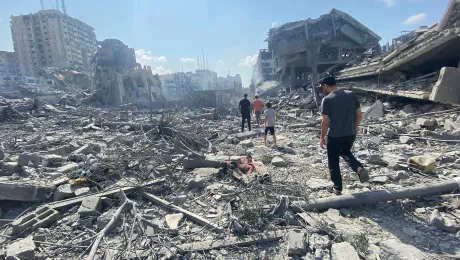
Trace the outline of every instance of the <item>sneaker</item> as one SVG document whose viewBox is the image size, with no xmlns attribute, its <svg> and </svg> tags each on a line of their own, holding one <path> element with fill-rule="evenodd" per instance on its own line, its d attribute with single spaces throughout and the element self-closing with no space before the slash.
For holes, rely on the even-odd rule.
<svg viewBox="0 0 460 260">
<path fill-rule="evenodd" d="M 358 176 L 361 183 L 363 183 L 368 182 L 370 178 L 369 179 L 369 175 L 366 169 L 362 168 L 359 173 Z"/>
<path fill-rule="evenodd" d="M 330 193 L 337 195 L 341 195 L 342 193 L 343 192 L 339 190 L 334 186 L 330 186 L 325 189 Z"/>
</svg>

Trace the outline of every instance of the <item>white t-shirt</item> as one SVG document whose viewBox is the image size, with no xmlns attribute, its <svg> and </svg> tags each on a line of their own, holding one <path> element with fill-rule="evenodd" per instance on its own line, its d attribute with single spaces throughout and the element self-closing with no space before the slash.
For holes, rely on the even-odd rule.
<svg viewBox="0 0 460 260">
<path fill-rule="evenodd" d="M 266 127 L 274 127 L 275 125 L 275 112 L 274 110 L 270 108 L 271 109 L 267 109 L 264 111 L 264 115 L 267 120 L 266 123 Z"/>
</svg>

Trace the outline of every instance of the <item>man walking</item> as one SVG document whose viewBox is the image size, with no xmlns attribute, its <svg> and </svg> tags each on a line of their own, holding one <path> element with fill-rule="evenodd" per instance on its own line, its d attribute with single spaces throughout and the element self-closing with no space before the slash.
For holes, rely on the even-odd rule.
<svg viewBox="0 0 460 260">
<path fill-rule="evenodd" d="M 321 84 L 324 91 L 328 94 L 322 101 L 322 113 L 321 136 L 320 147 L 324 149 L 325 144 L 327 147 L 328 165 L 330 173 L 331 179 L 334 185 L 327 190 L 340 196 L 342 189 L 342 178 L 339 163 L 339 157 L 342 157 L 347 163 L 358 175 L 360 182 L 367 182 L 369 178 L 368 174 L 361 163 L 355 158 L 351 151 L 353 145 L 356 138 L 358 127 L 362 118 L 362 114 L 357 96 L 353 92 L 346 90 L 342 90 L 338 88 L 334 77 L 328 76 L 322 80 Z M 326 142 L 326 133 L 327 135 L 327 145 Z"/>
<path fill-rule="evenodd" d="M 257 125 L 260 126 L 260 118 L 262 110 L 262 101 L 258 99 L 258 96 L 255 96 L 255 98 L 253 102 L 253 113 L 255 114 L 256 118 Z"/>
<path fill-rule="evenodd" d="M 241 131 L 244 132 L 244 127 L 246 119 L 248 123 L 248 128 L 250 132 L 251 130 L 251 121 L 250 108 L 251 104 L 249 100 L 247 98 L 247 94 L 244 94 L 244 98 L 239 102 L 239 106 L 242 117 L 242 122 Z"/>
</svg>

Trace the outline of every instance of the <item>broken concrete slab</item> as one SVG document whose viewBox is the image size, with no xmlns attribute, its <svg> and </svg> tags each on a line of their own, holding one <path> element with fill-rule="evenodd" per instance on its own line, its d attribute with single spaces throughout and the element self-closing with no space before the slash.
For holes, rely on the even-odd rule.
<svg viewBox="0 0 460 260">
<path fill-rule="evenodd" d="M 43 164 L 44 166 L 49 167 L 57 167 L 62 166 L 66 159 L 64 157 L 54 154 L 47 154 L 42 156 Z"/>
<path fill-rule="evenodd" d="M 35 250 L 36 246 L 31 235 L 29 237 L 16 241 L 13 243 L 7 246 L 6 251 L 6 259 L 9 260 L 19 259 L 24 260 L 34 260 L 35 258 Z"/>
<path fill-rule="evenodd" d="M 448 131 L 453 131 L 459 129 L 460 129 L 460 122 L 456 121 L 452 120 L 454 119 L 449 118 L 444 121 L 444 129 Z"/>
<path fill-rule="evenodd" d="M 375 154 L 373 154 L 368 157 L 368 163 L 371 164 L 375 165 L 384 166 L 384 167 L 388 166 L 388 162 L 384 161 L 381 155 Z"/>
<path fill-rule="evenodd" d="M 405 144 L 410 144 L 414 143 L 415 140 L 412 138 L 408 136 L 399 136 L 400 143 Z"/>
<path fill-rule="evenodd" d="M 437 126 L 437 121 L 435 119 L 421 118 L 417 118 L 416 123 L 416 124 L 420 126 L 425 127 L 431 128 Z"/>
<path fill-rule="evenodd" d="M 435 227 L 446 232 L 455 234 L 458 230 L 458 228 L 449 223 L 446 223 L 446 220 L 444 219 L 439 211 L 440 210 L 434 209 L 430 217 L 430 224 Z"/>
<path fill-rule="evenodd" d="M 360 260 L 359 256 L 357 252 L 353 246 L 348 242 L 343 242 L 341 243 L 337 243 L 332 245 L 331 250 L 331 254 L 332 260 Z"/>
<path fill-rule="evenodd" d="M 374 104 L 368 107 L 363 108 L 363 119 L 369 119 L 374 118 L 374 119 L 378 118 L 383 117 L 384 113 L 384 108 L 383 103 L 379 100 L 377 100 Z"/>
<path fill-rule="evenodd" d="M 101 197 L 95 196 L 91 196 L 84 198 L 78 210 L 78 214 L 82 217 L 91 216 L 99 216 L 102 209 Z"/>
<path fill-rule="evenodd" d="M 66 165 L 60 167 L 56 169 L 56 171 L 57 173 L 66 174 L 76 170 L 77 168 L 78 170 L 78 165 L 79 164 L 71 162 L 73 163 L 70 163 Z"/>
<path fill-rule="evenodd" d="M 302 230 L 290 230 L 288 234 L 287 242 L 288 242 L 287 248 L 287 252 L 289 256 L 299 255 L 300 256 L 305 255 L 307 251 L 307 243 L 306 239 L 305 234 Z"/>
<path fill-rule="evenodd" d="M 235 135 L 235 138 L 239 139 L 237 140 L 242 140 L 251 138 L 259 136 L 263 134 L 263 131 L 258 129 L 257 130 L 253 130 L 248 132 L 243 133 L 239 133 Z"/>
<path fill-rule="evenodd" d="M 430 100 L 439 102 L 443 103 L 456 104 L 460 104 L 460 96 L 458 90 L 458 83 L 460 80 L 460 69 L 452 67 L 443 67 L 440 71 L 439 77 L 433 88 L 429 98 Z"/>
<path fill-rule="evenodd" d="M 276 156 L 272 159 L 271 164 L 277 167 L 286 167 L 287 165 L 287 164 L 284 160 L 284 159 L 278 156 Z"/>
<path fill-rule="evenodd" d="M 309 247 L 313 250 L 320 250 L 325 249 L 330 247 L 332 243 L 328 235 L 321 235 L 317 233 L 312 233 L 309 238 L 308 243 Z"/>
<path fill-rule="evenodd" d="M 83 146 L 72 152 L 72 155 L 85 154 L 83 155 L 93 154 L 97 154 L 101 152 L 101 146 L 97 144 L 93 143 L 89 143 L 91 144 L 86 144 Z"/>
<path fill-rule="evenodd" d="M 330 184 L 328 180 L 316 178 L 311 178 L 305 183 L 306 185 L 306 186 L 313 190 L 318 190 L 327 188 Z"/>
<path fill-rule="evenodd" d="M 165 219 L 166 223 L 170 229 L 177 229 L 180 223 L 184 217 L 185 216 L 181 213 L 176 213 L 178 214 L 169 214 L 165 216 Z"/>
<path fill-rule="evenodd" d="M 219 171 L 219 169 L 217 168 L 197 168 L 192 171 L 193 175 L 198 175 L 203 178 L 208 178 L 218 173 Z"/>
<path fill-rule="evenodd" d="M 34 167 L 38 167 L 41 160 L 41 158 L 40 157 L 36 155 L 23 153 L 24 154 L 20 154 L 18 160 L 18 165 L 21 166 L 28 166 L 30 162 L 31 163 L 32 163 Z"/>
<path fill-rule="evenodd" d="M 244 140 L 239 143 L 241 146 L 248 148 L 253 147 L 254 147 L 254 143 L 250 140 Z"/>
<path fill-rule="evenodd" d="M 56 201 L 62 200 L 64 199 L 71 198 L 75 196 L 74 192 L 76 188 L 71 186 L 70 184 L 66 184 L 59 186 L 55 191 L 53 195 L 53 200 Z"/>
<path fill-rule="evenodd" d="M 72 145 L 65 145 L 48 151 L 49 154 L 54 154 L 62 156 L 66 156 L 70 155 L 75 149 L 79 148 Z"/>
<path fill-rule="evenodd" d="M 380 248 L 380 258 L 383 259 L 406 260 L 413 259 L 422 260 L 426 260 L 431 259 L 420 250 L 413 246 L 405 244 L 395 239 L 390 240 L 383 241 L 378 244 Z"/>
<path fill-rule="evenodd" d="M 20 183 L 12 182 L 4 182 L 0 184 L 0 200 L 7 200 L 27 202 L 37 202 L 42 201 L 47 199 L 49 194 L 55 189 L 51 186 L 41 186 L 29 184 Z"/>
</svg>

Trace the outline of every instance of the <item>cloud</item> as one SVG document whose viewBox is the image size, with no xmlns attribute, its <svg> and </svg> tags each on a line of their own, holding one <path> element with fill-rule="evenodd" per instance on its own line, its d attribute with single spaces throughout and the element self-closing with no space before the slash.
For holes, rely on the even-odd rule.
<svg viewBox="0 0 460 260">
<path fill-rule="evenodd" d="M 273 22 L 271 26 L 273 28 L 278 27 L 279 23 L 277 22 Z"/>
<path fill-rule="evenodd" d="M 222 60 L 218 60 L 217 63 L 220 64 L 224 63 L 224 61 Z"/>
<path fill-rule="evenodd" d="M 157 74 L 161 75 L 164 74 L 171 74 L 172 72 L 172 70 L 167 69 L 163 68 L 165 67 L 159 66 L 158 67 L 152 68 L 152 72 L 153 74 Z"/>
<path fill-rule="evenodd" d="M 154 57 L 151 52 L 152 51 L 145 51 L 144 49 L 140 49 L 135 51 L 136 59 L 137 62 L 143 65 L 147 65 L 151 63 L 152 62 L 167 62 L 167 58 L 164 56 Z"/>
<path fill-rule="evenodd" d="M 244 57 L 246 58 L 241 59 L 238 65 L 242 67 L 251 67 L 256 64 L 258 55 L 256 53 L 255 55 Z"/>
<path fill-rule="evenodd" d="M 181 63 L 193 63 L 195 60 L 192 58 L 182 58 L 180 59 Z"/>
<path fill-rule="evenodd" d="M 387 7 L 391 7 L 395 5 L 397 1 L 398 0 L 380 0 L 380 1 L 385 3 Z"/>
<path fill-rule="evenodd" d="M 420 14 L 413 15 L 406 19 L 402 24 L 405 25 L 415 25 L 420 23 L 426 19 L 427 15 L 426 13 L 418 13 Z"/>
</svg>

